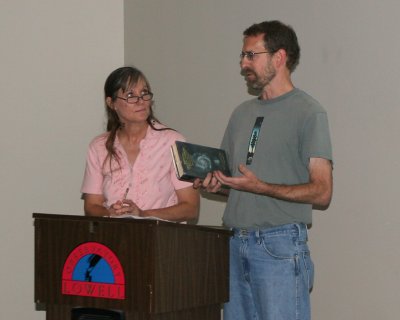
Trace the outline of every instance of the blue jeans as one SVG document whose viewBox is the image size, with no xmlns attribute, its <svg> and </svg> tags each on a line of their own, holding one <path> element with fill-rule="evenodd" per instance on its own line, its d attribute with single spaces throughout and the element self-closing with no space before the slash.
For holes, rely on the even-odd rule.
<svg viewBox="0 0 400 320">
<path fill-rule="evenodd" d="M 289 224 L 271 228 L 259 230 L 233 229 L 234 235 L 230 241 L 230 301 L 224 305 L 224 320 L 310 320 L 310 290 L 313 284 L 314 268 L 307 243 L 307 227 L 303 224 Z"/>
</svg>

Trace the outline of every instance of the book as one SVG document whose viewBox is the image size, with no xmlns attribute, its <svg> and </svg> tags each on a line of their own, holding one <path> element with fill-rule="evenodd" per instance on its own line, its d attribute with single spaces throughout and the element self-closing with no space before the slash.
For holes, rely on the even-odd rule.
<svg viewBox="0 0 400 320">
<path fill-rule="evenodd" d="M 176 141 L 171 147 L 172 156 L 178 179 L 192 182 L 197 178 L 203 179 L 206 177 L 207 173 L 218 170 L 222 172 L 227 176 L 231 176 L 228 163 L 227 156 L 224 150 L 207 146 L 199 145 L 180 141 Z"/>
</svg>

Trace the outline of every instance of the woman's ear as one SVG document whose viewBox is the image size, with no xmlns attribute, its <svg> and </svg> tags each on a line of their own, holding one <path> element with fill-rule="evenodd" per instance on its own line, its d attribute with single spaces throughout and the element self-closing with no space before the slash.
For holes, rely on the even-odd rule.
<svg viewBox="0 0 400 320">
<path fill-rule="evenodd" d="M 113 108 L 113 103 L 111 102 L 113 102 L 111 97 L 107 97 L 106 99 L 106 103 L 109 108 L 113 110 L 115 110 L 114 106 Z"/>
</svg>

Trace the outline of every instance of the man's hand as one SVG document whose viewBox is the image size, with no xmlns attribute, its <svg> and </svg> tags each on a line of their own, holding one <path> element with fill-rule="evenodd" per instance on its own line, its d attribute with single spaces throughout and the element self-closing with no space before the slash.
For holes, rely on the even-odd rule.
<svg viewBox="0 0 400 320">
<path fill-rule="evenodd" d="M 222 186 L 222 185 L 216 178 L 213 173 L 208 173 L 204 180 L 196 179 L 195 180 L 192 186 L 196 189 L 201 188 L 206 191 L 212 193 L 216 193 L 220 191 Z"/>
<path fill-rule="evenodd" d="M 214 177 L 221 185 L 225 185 L 233 189 L 249 192 L 256 193 L 260 193 L 260 184 L 261 182 L 254 173 L 250 170 L 244 165 L 240 164 L 238 168 L 240 173 L 242 174 L 241 176 L 231 177 L 226 176 L 220 171 L 214 172 Z"/>
</svg>

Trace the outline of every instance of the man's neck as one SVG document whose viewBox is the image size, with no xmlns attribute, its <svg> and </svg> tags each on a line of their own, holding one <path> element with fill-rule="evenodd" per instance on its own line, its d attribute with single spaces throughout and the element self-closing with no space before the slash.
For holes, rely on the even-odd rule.
<svg viewBox="0 0 400 320">
<path fill-rule="evenodd" d="M 270 83 L 265 86 L 260 95 L 260 99 L 263 100 L 270 100 L 276 98 L 285 94 L 293 90 L 294 86 L 292 82 L 290 77 L 284 76 L 280 77 L 277 75 Z"/>
</svg>

